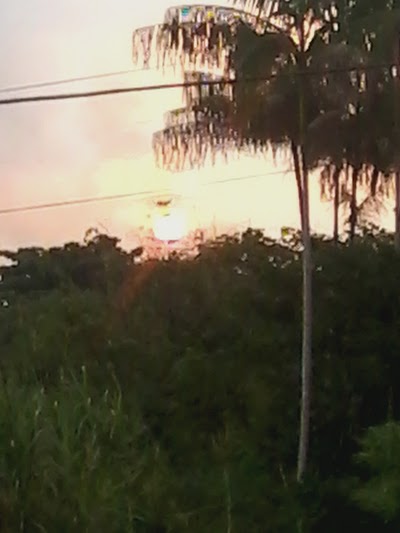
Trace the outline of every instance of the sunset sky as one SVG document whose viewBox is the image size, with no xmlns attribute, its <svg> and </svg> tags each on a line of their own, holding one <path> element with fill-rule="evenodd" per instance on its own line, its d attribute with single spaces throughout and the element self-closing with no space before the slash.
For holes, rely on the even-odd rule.
<svg viewBox="0 0 400 533">
<path fill-rule="evenodd" d="M 270 173 L 289 168 L 290 162 L 283 161 L 275 168 L 271 160 L 244 157 L 228 166 L 222 163 L 180 175 L 174 175 L 156 168 L 151 149 L 151 133 L 162 127 L 164 112 L 181 104 L 181 89 L 68 101 L 0 106 L 0 208 L 122 193 L 163 190 L 170 187 L 183 195 L 181 202 L 193 227 L 214 225 L 221 230 L 249 225 L 266 228 L 268 233 L 276 234 L 283 225 L 298 226 L 297 197 L 292 173 L 279 175 Z M 171 5 L 170 0 L 152 0 L 148 2 L 129 0 L 16 0 L 8 2 L 1 0 L 0 31 L 0 88 L 122 70 L 134 68 L 131 57 L 131 36 L 134 28 L 161 21 L 165 9 Z M 151 200 L 130 199 L 1 216 L 0 248 L 30 245 L 47 245 L 82 239 L 86 228 L 98 226 L 119 237 L 129 246 L 134 245 L 138 227 L 151 225 Z M 153 69 L 122 76 L 21 92 L 17 95 L 41 94 L 181 81 L 171 73 L 165 76 Z M 313 229 L 330 233 L 332 224 L 330 206 L 319 203 L 319 189 L 315 179 L 311 194 Z M 209 182 L 257 174 L 252 179 L 210 186 Z M 8 98 L 15 94 L 10 92 L 0 95 Z M 392 214 L 388 213 L 390 228 Z"/>
</svg>

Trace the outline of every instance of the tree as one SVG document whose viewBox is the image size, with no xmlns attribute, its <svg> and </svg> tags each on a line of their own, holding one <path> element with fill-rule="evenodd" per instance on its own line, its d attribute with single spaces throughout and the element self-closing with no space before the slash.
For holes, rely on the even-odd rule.
<svg viewBox="0 0 400 533">
<path fill-rule="evenodd" d="M 389 65 L 399 65 L 399 55 L 398 34 L 400 19 L 400 11 L 397 0 L 389 0 L 382 2 L 375 0 L 365 0 L 353 2 L 346 0 L 337 0 L 338 12 L 338 21 L 342 29 L 338 36 L 346 43 L 354 46 L 362 52 L 369 67 L 365 73 L 363 85 L 364 103 L 356 107 L 357 115 L 360 111 L 364 117 L 361 122 L 360 138 L 365 139 L 362 162 L 370 185 L 372 201 L 376 198 L 376 187 L 379 180 L 383 183 L 380 192 L 386 197 L 393 192 L 387 186 L 390 180 L 394 185 L 395 195 L 395 245 L 398 250 L 400 246 L 400 182 L 398 173 L 399 117 L 398 101 L 399 97 L 398 70 L 393 71 Z M 351 215 L 351 222 L 354 222 L 355 215 Z"/>
<path fill-rule="evenodd" d="M 167 12 L 165 24 L 160 28 L 136 31 L 134 35 L 134 57 L 138 57 L 139 41 L 146 63 L 150 54 L 153 36 L 156 35 L 157 49 L 163 61 L 181 59 L 182 64 L 191 65 L 195 70 L 204 66 L 218 68 L 226 76 L 233 73 L 237 79 L 251 77 L 264 78 L 255 83 L 238 83 L 228 90 L 221 85 L 220 90 L 192 91 L 187 95 L 188 108 L 171 113 L 166 129 L 154 137 L 156 153 L 165 167 L 177 169 L 203 164 L 210 152 L 213 157 L 220 151 L 228 157 L 230 149 L 262 151 L 284 149 L 291 153 L 297 184 L 303 245 L 303 307 L 302 390 L 298 466 L 298 480 L 302 479 L 306 469 L 310 424 L 312 349 L 312 261 L 309 206 L 309 172 L 311 161 L 308 157 L 309 143 L 307 133 L 309 126 L 321 114 L 314 96 L 313 84 L 306 72 L 315 54 L 324 49 L 323 36 L 331 31 L 336 17 L 328 1 L 294 1 L 288 2 L 234 2 L 235 6 L 248 9 L 244 11 L 215 7 L 210 18 L 196 24 L 182 23 L 179 9 L 172 9 Z M 199 18 L 202 10 L 196 5 L 194 18 Z"/>
<path fill-rule="evenodd" d="M 120 278 L 143 252 L 142 248 L 137 248 L 128 253 L 122 250 L 119 245 L 119 239 L 100 234 L 97 230 L 89 230 L 86 235 L 84 245 L 76 242 L 68 243 L 61 247 L 53 247 L 49 249 L 37 248 L 21 248 L 15 252 L 7 251 L 0 251 L 0 257 L 6 259 L 11 262 L 11 266 L 0 266 L 0 297 L 8 301 L 16 294 L 26 294 L 34 298 L 41 293 L 53 290 L 66 288 L 73 286 L 82 289 L 99 289 L 111 295 L 115 289 L 116 284 Z"/>
<path fill-rule="evenodd" d="M 400 448 L 400 427 L 398 422 L 390 420 L 386 424 L 368 429 L 361 440 L 361 448 L 356 457 L 357 463 L 367 472 L 368 477 L 366 481 L 359 480 L 357 485 L 353 492 L 352 496 L 359 506 L 367 511 L 380 515 L 387 522 L 394 524 L 398 527 L 400 522 L 400 507 L 399 503 L 400 491 L 400 464 L 398 459 Z"/>
</svg>

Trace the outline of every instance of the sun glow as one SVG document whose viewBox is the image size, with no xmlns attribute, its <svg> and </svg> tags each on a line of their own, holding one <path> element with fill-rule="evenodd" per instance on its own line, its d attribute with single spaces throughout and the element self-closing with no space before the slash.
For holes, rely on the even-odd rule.
<svg viewBox="0 0 400 533">
<path fill-rule="evenodd" d="M 156 239 L 167 242 L 172 242 L 180 240 L 185 237 L 188 231 L 188 226 L 185 214 L 182 210 L 175 208 L 171 208 L 160 213 L 157 213 L 153 218 L 153 232 Z"/>
</svg>

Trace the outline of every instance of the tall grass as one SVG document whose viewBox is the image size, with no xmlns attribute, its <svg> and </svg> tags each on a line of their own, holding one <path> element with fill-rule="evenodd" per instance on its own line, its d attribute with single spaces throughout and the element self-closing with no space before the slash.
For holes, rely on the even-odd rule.
<svg viewBox="0 0 400 533">
<path fill-rule="evenodd" d="M 157 514 L 156 506 L 166 498 L 161 494 L 162 484 L 153 483 L 149 489 L 149 481 L 155 473 L 162 471 L 162 460 L 156 446 L 147 437 L 139 416 L 131 406 L 129 412 L 125 407 L 122 394 L 115 379 L 112 387 L 100 393 L 89 387 L 85 367 L 79 375 L 60 373 L 57 383 L 46 391 L 39 381 L 24 383 L 17 377 L 2 377 L 0 385 L 0 415 L 1 419 L 0 442 L 0 532 L 34 531 L 41 532 L 106 531 L 110 532 L 151 531 L 148 518 Z M 157 494 L 150 494 L 154 487 Z"/>
</svg>

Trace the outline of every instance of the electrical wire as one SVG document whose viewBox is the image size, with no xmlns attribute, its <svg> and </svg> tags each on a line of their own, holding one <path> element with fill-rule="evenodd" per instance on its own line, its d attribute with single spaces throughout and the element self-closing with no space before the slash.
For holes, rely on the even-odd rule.
<svg viewBox="0 0 400 533">
<path fill-rule="evenodd" d="M 76 77 L 67 78 L 56 80 L 42 82 L 38 82 L 29 84 L 12 86 L 0 88 L 0 94 L 11 92 L 16 92 L 23 91 L 31 89 L 43 88 L 53 86 L 64 85 L 66 84 L 99 79 L 115 77 L 130 74 L 146 71 L 152 70 L 156 70 L 146 67 L 135 69 L 131 69 L 102 73 L 91 75 Z"/>
<path fill-rule="evenodd" d="M 95 97 L 131 93 L 146 92 L 171 89 L 223 85 L 234 85 L 242 83 L 248 83 L 267 82 L 277 77 L 285 76 L 289 77 L 298 76 L 323 76 L 331 74 L 372 71 L 379 70 L 389 70 L 395 66 L 392 64 L 379 64 L 375 65 L 371 65 L 347 67 L 331 69 L 317 70 L 307 70 L 290 73 L 284 73 L 274 74 L 267 77 L 255 77 L 239 79 L 238 78 L 230 79 L 206 80 L 199 82 L 181 82 L 168 84 L 146 85 L 142 86 L 106 89 L 73 93 L 64 93 L 45 95 L 39 95 L 23 97 L 14 97 L 0 100 L 0 105 L 7 105 L 40 102 L 45 102 Z"/>
<path fill-rule="evenodd" d="M 78 205 L 108 201 L 112 201 L 136 197 L 145 198 L 149 198 L 171 193 L 171 189 L 147 190 L 103 196 L 90 197 L 78 199 L 29 205 L 0 209 L 0 215 L 19 213 L 40 210 Z M 210 186 L 253 179 L 261 177 L 265 177 L 275 175 L 282 175 L 292 171 L 290 170 L 281 170 L 267 173 L 262 173 L 210 181 L 202 184 L 202 186 Z"/>
</svg>

